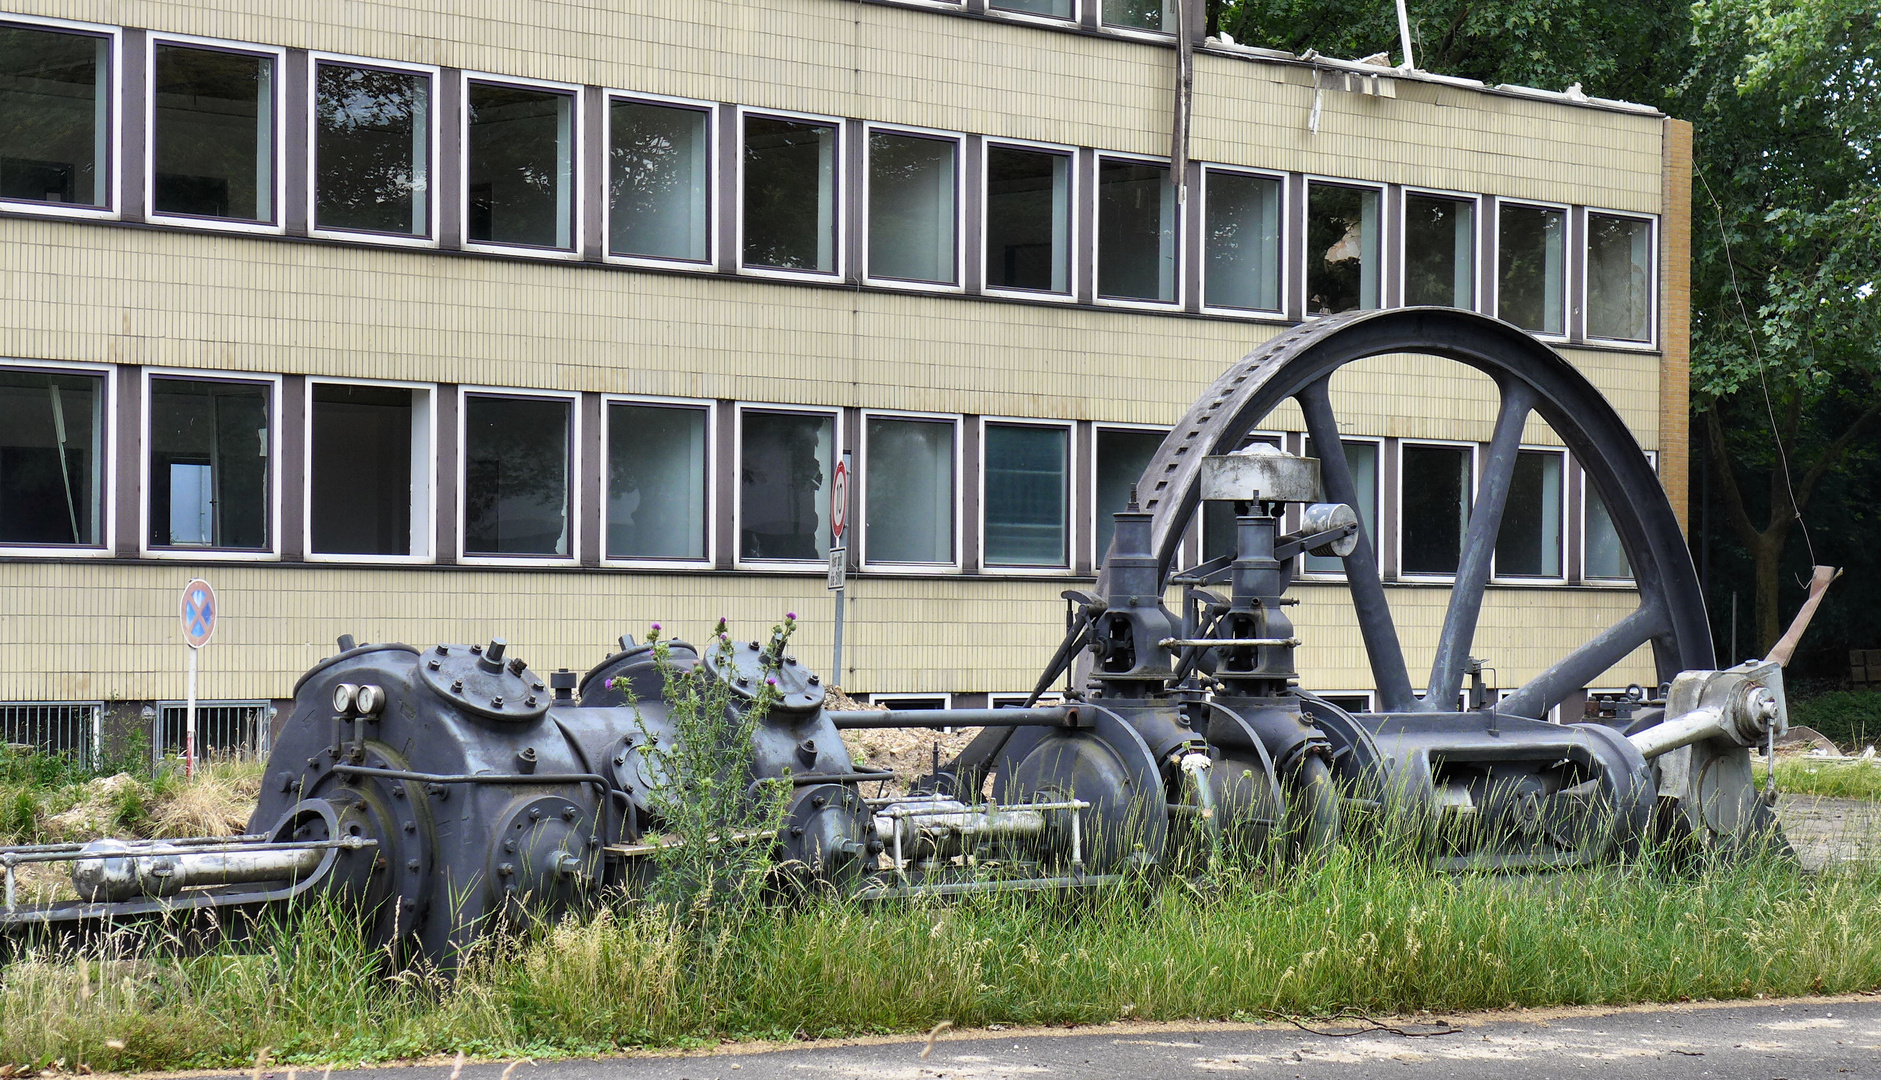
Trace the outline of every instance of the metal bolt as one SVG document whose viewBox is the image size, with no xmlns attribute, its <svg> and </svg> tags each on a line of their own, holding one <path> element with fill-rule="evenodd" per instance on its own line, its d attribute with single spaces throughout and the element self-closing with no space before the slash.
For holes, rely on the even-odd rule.
<svg viewBox="0 0 1881 1080">
<path fill-rule="evenodd" d="M 513 675 L 520 676 L 526 668 L 526 663 L 520 658 L 512 658 L 509 662 L 508 666 L 510 671 Z M 538 684 L 537 689 L 541 689 Z"/>
<path fill-rule="evenodd" d="M 613 759 L 613 763 L 617 766 L 621 766 L 625 764 L 626 760 L 625 754 L 618 754 Z"/>
<path fill-rule="evenodd" d="M 532 807 L 529 811 L 529 816 L 532 821 L 538 821 L 541 819 L 542 815 L 540 808 Z"/>
<path fill-rule="evenodd" d="M 792 826 L 790 830 L 790 835 L 794 837 L 799 837 L 803 835 L 805 830 L 802 826 Z"/>
<path fill-rule="evenodd" d="M 516 844 L 514 840 L 506 840 L 504 843 L 504 851 L 513 853 L 516 849 Z"/>
<path fill-rule="evenodd" d="M 405 791 L 402 785 L 392 788 L 392 796 L 398 799 L 402 799 L 406 797 Z"/>
<path fill-rule="evenodd" d="M 420 861 L 415 858 L 408 860 L 407 867 L 410 872 L 418 872 L 420 868 Z"/>
<path fill-rule="evenodd" d="M 562 811 L 561 816 L 564 821 L 572 821 L 576 815 L 576 808 L 571 806 L 565 806 Z"/>
<path fill-rule="evenodd" d="M 504 700 L 501 695 L 492 696 L 491 705 L 494 708 L 503 708 Z"/>
<path fill-rule="evenodd" d="M 491 640 L 485 651 L 489 660 L 493 662 L 501 662 L 507 647 L 506 639 L 496 638 Z"/>
<path fill-rule="evenodd" d="M 453 680 L 451 685 L 451 689 L 453 693 L 463 694 L 463 683 L 461 679 Z"/>
<path fill-rule="evenodd" d="M 797 659 L 792 655 L 787 655 L 785 658 L 785 665 L 797 665 Z"/>
<path fill-rule="evenodd" d="M 449 655 L 449 651 L 448 646 L 442 644 L 437 645 L 435 650 L 438 655 L 443 656 Z"/>
<path fill-rule="evenodd" d="M 411 833 L 415 833 L 415 821 L 408 820 L 403 823 L 403 831 L 409 834 Z"/>
<path fill-rule="evenodd" d="M 441 670 L 441 662 L 434 659 L 429 661 L 427 665 L 429 670 L 436 671 Z"/>
<path fill-rule="evenodd" d="M 737 680 L 737 684 L 740 686 L 746 686 L 750 683 L 748 677 L 741 676 Z"/>
<path fill-rule="evenodd" d="M 820 808 L 824 807 L 827 803 L 827 798 L 821 795 L 813 796 L 812 803 L 813 807 Z"/>
<path fill-rule="evenodd" d="M 753 651 L 757 651 L 760 647 L 759 643 L 756 640 L 749 642 L 749 648 Z"/>
<path fill-rule="evenodd" d="M 590 834 L 587 839 L 588 846 L 598 846 L 600 842 L 598 835 Z"/>
<path fill-rule="evenodd" d="M 498 871 L 499 876 L 505 877 L 509 877 L 513 875 L 515 871 L 514 865 L 508 862 L 499 864 Z"/>
<path fill-rule="evenodd" d="M 525 698 L 525 705 L 529 707 L 535 707 L 538 703 L 538 698 L 532 694 Z"/>
<path fill-rule="evenodd" d="M 475 655 L 481 655 L 483 652 L 483 647 L 478 645 L 474 645 L 469 646 L 469 652 Z"/>
<path fill-rule="evenodd" d="M 809 676 L 808 681 L 809 685 L 815 686 L 820 685 L 820 676 L 819 676 L 813 674 Z"/>
</svg>

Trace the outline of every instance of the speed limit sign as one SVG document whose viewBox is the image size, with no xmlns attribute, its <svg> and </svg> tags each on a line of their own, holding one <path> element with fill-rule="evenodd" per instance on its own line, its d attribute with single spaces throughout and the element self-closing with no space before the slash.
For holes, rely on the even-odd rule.
<svg viewBox="0 0 1881 1080">
<path fill-rule="evenodd" d="M 850 474 L 849 465 L 849 457 L 846 453 L 835 467 L 831 493 L 831 509 L 830 518 L 833 538 L 837 541 L 841 540 L 846 530 Z"/>
</svg>

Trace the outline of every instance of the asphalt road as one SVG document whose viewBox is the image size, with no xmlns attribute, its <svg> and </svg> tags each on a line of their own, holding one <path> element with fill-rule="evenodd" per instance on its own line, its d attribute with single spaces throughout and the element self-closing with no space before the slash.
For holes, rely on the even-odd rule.
<svg viewBox="0 0 1881 1080">
<path fill-rule="evenodd" d="M 772 1046 L 739 1046 L 683 1056 L 638 1056 L 519 1065 L 510 1080 L 805 1080 L 822 1077 L 879 1080 L 1004 1080 L 1010 1078 L 1121 1080 L 1235 1076 L 1351 1080 L 1539 1080 L 1543 1078 L 1648 1077 L 1658 1080 L 1816 1080 L 1820 1078 L 1881 1080 L 1881 997 L 1606 1010 L 1558 1010 L 1450 1017 L 1450 1023 L 1393 1021 L 1403 1032 L 1449 1032 L 1418 1037 L 1334 1026 L 1340 1037 L 1265 1026 L 1221 1024 L 1111 1025 L 1060 1032 L 1028 1030 L 943 1033 L 924 1060 L 925 1040 L 872 1040 Z M 330 1080 L 451 1080 L 449 1063 L 331 1073 Z M 501 1080 L 509 1063 L 465 1065 L 459 1080 Z"/>
</svg>

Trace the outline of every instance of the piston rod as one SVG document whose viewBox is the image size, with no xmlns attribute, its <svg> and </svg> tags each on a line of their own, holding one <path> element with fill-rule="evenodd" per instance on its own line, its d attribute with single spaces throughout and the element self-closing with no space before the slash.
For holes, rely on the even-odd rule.
<svg viewBox="0 0 1881 1080">
<path fill-rule="evenodd" d="M 160 843 L 132 845 L 122 841 L 102 840 L 85 845 L 72 868 L 72 882 L 81 898 L 95 902 L 171 896 L 187 887 L 227 885 L 302 879 L 317 869 L 326 853 L 321 847 L 262 847 L 217 851 L 202 851 Z"/>
</svg>

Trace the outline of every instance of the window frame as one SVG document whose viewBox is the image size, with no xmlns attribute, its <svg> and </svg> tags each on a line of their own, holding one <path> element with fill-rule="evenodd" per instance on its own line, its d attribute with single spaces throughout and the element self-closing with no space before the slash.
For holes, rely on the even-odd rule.
<svg viewBox="0 0 1881 1080">
<path fill-rule="evenodd" d="M 1587 571 L 1588 535 L 1587 495 L 1588 487 L 1586 472 L 1579 459 L 1570 454 L 1570 462 L 1574 471 L 1573 495 L 1579 510 L 1579 536 L 1578 557 L 1575 561 L 1575 582 L 1578 586 L 1605 589 L 1638 591 L 1637 573 L 1623 578 L 1590 575 Z M 1656 478 L 1658 474 L 1658 450 L 1642 450 L 1652 467 Z"/>
<path fill-rule="evenodd" d="M 1102 171 L 1106 160 L 1163 167 L 1170 175 L 1169 183 L 1177 184 L 1172 161 L 1154 156 L 1101 150 L 1093 152 L 1090 210 L 1091 293 L 1092 306 L 1146 311 L 1179 312 L 1185 310 L 1187 299 L 1187 221 L 1193 200 L 1176 200 L 1174 226 L 1174 298 L 1168 301 L 1105 297 L 1102 293 L 1101 259 Z M 1155 34 L 1155 38 L 1165 40 L 1173 35 Z"/>
<path fill-rule="evenodd" d="M 1288 323 L 1287 310 L 1293 284 L 1287 253 L 1292 231 L 1292 195 L 1284 173 L 1249 167 L 1203 163 L 1200 171 L 1198 201 L 1203 234 L 1199 240 L 1197 284 L 1203 314 L 1255 321 Z M 1271 180 L 1279 184 L 1278 288 L 1276 309 L 1248 309 L 1208 304 L 1207 277 L 1209 254 L 1206 232 L 1208 216 L 1208 180 L 1212 172 Z"/>
<path fill-rule="evenodd" d="M 609 393 L 601 395 L 599 460 L 596 464 L 600 472 L 600 504 L 599 561 L 602 566 L 628 568 L 649 568 L 669 570 L 708 570 L 717 565 L 720 475 L 719 446 L 719 413 L 717 400 Z M 611 406 L 615 404 L 704 410 L 706 447 L 705 480 L 705 556 L 701 559 L 661 558 L 615 558 L 608 555 L 607 526 L 608 475 L 611 422 Z"/>
<path fill-rule="evenodd" d="M 456 434 L 455 471 L 456 501 L 455 554 L 457 563 L 476 566 L 559 567 L 579 565 L 581 553 L 584 475 L 581 393 L 573 391 L 560 391 L 484 385 L 458 385 L 456 399 Z M 554 400 L 568 402 L 570 411 L 567 528 L 569 532 L 569 553 L 564 555 L 471 554 L 467 552 L 467 500 L 464 496 L 468 454 L 466 435 L 468 398 L 475 397 Z"/>
<path fill-rule="evenodd" d="M 966 164 L 968 136 L 964 133 L 894 124 L 865 121 L 861 126 L 860 206 L 858 255 L 862 263 L 862 281 L 868 287 L 946 294 L 958 294 L 966 292 L 967 188 Z M 951 142 L 954 147 L 954 283 L 945 283 L 876 276 L 869 255 L 872 226 L 873 189 L 872 184 L 872 140 L 876 133 L 929 139 L 938 142 Z"/>
<path fill-rule="evenodd" d="M 892 710 L 903 706 L 895 703 L 901 702 L 938 699 L 943 702 L 941 709 L 952 709 L 954 700 L 957 695 L 953 692 L 922 693 L 918 692 L 885 692 L 883 693 L 872 693 L 867 696 L 866 703 L 870 705 L 882 705 Z"/>
<path fill-rule="evenodd" d="M 831 418 L 833 432 L 831 454 L 832 464 L 840 463 L 847 446 L 843 411 L 842 407 L 778 403 L 735 401 L 733 410 L 732 459 L 728 475 L 736 477 L 742 473 L 743 451 L 743 419 L 747 412 L 821 415 Z M 733 565 L 735 569 L 758 569 L 776 573 L 815 575 L 828 575 L 828 560 L 746 559 L 742 554 L 742 526 L 743 520 L 742 487 L 741 481 L 732 490 L 732 527 Z M 826 487 L 820 493 L 825 500 L 829 497 L 828 484 L 833 483 L 833 477 L 826 477 Z M 856 527 L 854 520 L 846 521 L 845 533 Z M 833 537 L 829 546 L 836 547 Z M 844 548 L 849 547 L 845 537 Z"/>
<path fill-rule="evenodd" d="M 855 491 L 856 518 L 851 524 L 861 542 L 854 546 L 859 556 L 856 564 L 861 570 L 873 573 L 902 574 L 927 574 L 957 572 L 963 568 L 964 456 L 964 416 L 956 413 L 935 413 L 888 409 L 860 409 L 858 448 L 854 455 L 857 463 Z M 873 418 L 927 422 L 949 422 L 953 428 L 952 537 L 953 559 L 949 562 L 915 563 L 874 561 L 869 558 L 867 517 L 869 476 L 868 447 L 868 423 Z"/>
<path fill-rule="evenodd" d="M 1395 461 L 1396 482 L 1392 494 L 1397 509 L 1392 539 L 1399 580 L 1407 582 L 1455 584 L 1455 573 L 1410 572 L 1404 569 L 1403 548 L 1404 518 L 1405 451 L 1410 448 L 1427 447 L 1463 449 L 1469 452 L 1470 475 L 1465 494 L 1469 501 L 1470 520 L 1474 520 L 1484 444 L 1462 440 L 1402 437 L 1396 440 Z M 1468 528 L 1466 523 L 1459 538 L 1459 565 L 1462 546 L 1468 535 Z"/>
<path fill-rule="evenodd" d="M 987 708 L 1017 708 L 1024 707 L 1025 702 L 1031 695 L 1031 691 L 1015 691 L 1013 692 L 992 692 L 987 695 Z M 1062 691 L 1047 691 L 1039 695 L 1037 707 L 1046 707 L 1064 704 L 1064 696 Z"/>
<path fill-rule="evenodd" d="M 1086 524 L 1085 547 L 1093 573 L 1097 571 L 1103 555 L 1097 551 L 1098 509 L 1096 504 L 1098 468 L 1098 435 L 1104 431 L 1118 431 L 1144 433 L 1160 433 L 1165 439 L 1174 430 L 1172 426 L 1149 424 L 1098 421 L 1092 423 L 1092 430 L 1089 468 L 1085 470 L 1084 490 L 1088 512 Z"/>
<path fill-rule="evenodd" d="M 1330 699 L 1362 697 L 1366 699 L 1367 705 L 1363 712 L 1374 713 L 1378 712 L 1378 693 L 1376 689 L 1334 689 L 1332 690 L 1316 690 L 1312 692 L 1314 696 L 1326 700 L 1335 707 L 1342 708 Z"/>
<path fill-rule="evenodd" d="M 981 575 L 1004 577 L 1070 577 L 1076 575 L 1076 493 L 1081 482 L 1076 441 L 1076 421 L 1022 417 L 981 415 L 978 420 L 978 456 L 975 481 L 977 485 L 977 570 Z M 989 426 L 1012 426 L 1062 429 L 1066 438 L 1066 479 L 1064 495 L 1064 526 L 1066 531 L 1063 566 L 991 564 L 986 559 L 986 431 Z"/>
<path fill-rule="evenodd" d="M 582 85 L 532 78 L 466 70 L 459 73 L 456 123 L 458 127 L 457 170 L 459 241 L 465 251 L 564 261 L 585 260 L 587 181 L 585 133 L 586 94 Z M 468 95 L 472 82 L 559 93 L 572 97 L 570 162 L 571 208 L 570 247 L 556 248 L 488 241 L 474 241 L 469 238 L 470 186 L 469 182 L 470 126 Z"/>
<path fill-rule="evenodd" d="M 143 190 L 147 222 L 185 228 L 256 235 L 286 235 L 286 115 L 287 49 L 283 47 L 154 31 L 146 35 L 142 145 L 143 159 Z M 272 222 L 255 222 L 162 212 L 154 208 L 156 111 L 155 94 L 155 50 L 165 44 L 244 55 L 270 58 L 273 64 L 271 112 Z"/>
<path fill-rule="evenodd" d="M 734 204 L 735 273 L 745 276 L 794 281 L 842 282 L 847 281 L 849 233 L 847 218 L 850 198 L 849 153 L 847 119 L 839 116 L 752 107 L 740 104 L 735 107 L 735 142 L 732 148 L 736 158 Z M 798 270 L 748 265 L 745 260 L 746 120 L 752 117 L 829 126 L 835 130 L 833 196 L 834 235 L 832 239 L 835 266 L 833 271 Z"/>
<path fill-rule="evenodd" d="M 302 524 L 301 551 L 306 562 L 353 564 L 418 565 L 436 563 L 439 471 L 438 409 L 439 389 L 435 383 L 347 377 L 308 376 L 303 381 L 302 493 Z M 424 552 L 405 555 L 385 555 L 316 553 L 312 537 L 312 486 L 314 415 L 314 388 L 316 383 L 423 391 L 426 397 L 425 445 L 421 448 L 414 446 L 414 454 L 422 452 L 427 460 L 427 488 L 424 498 L 425 537 Z"/>
<path fill-rule="evenodd" d="M 142 369 L 139 411 L 139 522 L 138 553 L 141 558 L 160 560 L 234 562 L 280 562 L 283 489 L 281 472 L 283 379 L 281 374 L 162 367 Z M 269 434 L 268 505 L 269 547 L 265 549 L 154 547 L 150 544 L 151 498 L 151 420 L 152 382 L 164 379 L 205 382 L 222 382 L 269 386 Z"/>
<path fill-rule="evenodd" d="M 1524 443 L 1518 444 L 1518 453 L 1548 453 L 1556 455 L 1561 461 L 1561 478 L 1559 508 L 1561 527 L 1560 548 L 1558 565 L 1560 569 L 1558 575 L 1504 575 L 1497 564 L 1493 544 L 1491 550 L 1491 571 L 1489 582 L 1494 585 L 1557 587 L 1568 583 L 1570 564 L 1569 554 L 1571 486 L 1569 476 L 1574 463 L 1566 446 Z M 1487 453 L 1487 444 L 1478 458 Z M 1507 506 L 1505 502 L 1504 515 L 1506 520 Z"/>
<path fill-rule="evenodd" d="M 602 148 L 603 174 L 599 179 L 599 189 L 602 193 L 600 249 L 603 262 L 615 265 L 711 273 L 718 271 L 722 261 L 720 245 L 723 228 L 721 199 L 723 166 L 720 150 L 720 110 L 717 102 L 620 89 L 608 88 L 602 91 Z M 612 179 L 613 107 L 616 102 L 685 109 L 704 113 L 706 120 L 705 151 L 708 158 L 706 178 L 707 259 L 700 261 L 612 253 L 612 207 L 608 195 Z"/>
<path fill-rule="evenodd" d="M 427 249 L 439 248 L 441 196 L 439 157 L 442 149 L 440 108 L 442 69 L 432 65 L 387 61 L 336 53 L 309 51 L 306 78 L 306 168 L 305 217 L 309 237 L 368 244 Z M 323 63 L 339 66 L 372 69 L 401 74 L 427 76 L 429 83 L 428 124 L 427 209 L 428 232 L 425 237 L 360 230 L 322 228 L 318 226 L 317 206 L 318 162 L 317 102 L 319 66 Z"/>
<path fill-rule="evenodd" d="M 100 423 L 102 427 L 99 532 L 102 541 L 95 545 L 20 545 L 0 543 L 0 558 L 109 558 L 115 554 L 117 531 L 118 425 L 118 371 L 116 365 L 84 362 L 45 362 L 13 357 L 0 357 L 0 369 L 58 374 L 101 375 L 103 399 Z"/>
<path fill-rule="evenodd" d="M 1472 203 L 1471 245 L 1472 249 L 1471 304 L 1466 310 L 1480 313 L 1483 309 L 1483 284 L 1485 261 L 1482 240 L 1482 215 L 1486 200 L 1481 194 L 1407 185 L 1400 189 L 1396 209 L 1399 225 L 1395 256 L 1395 304 L 1380 306 L 1411 307 L 1404 295 L 1404 286 L 1408 279 L 1404 224 L 1408 219 L 1408 198 L 1425 197 Z"/>
<path fill-rule="evenodd" d="M 1077 304 L 1079 295 L 1081 261 L 1079 257 L 1084 229 L 1083 216 L 1080 212 L 1083 170 L 1079 169 L 1079 150 L 1076 146 L 1001 137 L 979 136 L 978 221 L 980 293 L 986 296 L 1061 304 Z M 995 148 L 1009 148 L 1064 156 L 1068 162 L 1067 253 L 1067 292 L 1019 289 L 987 285 L 985 270 L 989 217 L 985 211 L 989 180 L 989 151 Z M 1047 20 L 1052 25 L 1060 25 L 1060 20 Z"/>
<path fill-rule="evenodd" d="M 1037 13 L 1002 9 L 995 7 L 996 0 L 986 0 L 984 7 L 984 14 L 989 17 L 1011 20 L 1027 24 L 1055 28 L 1070 28 L 1075 29 L 1081 27 L 1084 13 L 1085 0 L 1070 0 L 1071 14 L 1066 17 L 1043 15 Z"/>
<path fill-rule="evenodd" d="M 1496 285 L 1496 303 L 1490 317 L 1509 322 L 1501 313 L 1503 299 L 1500 275 L 1501 265 L 1502 211 L 1509 207 L 1553 210 L 1563 215 L 1562 274 L 1562 329 L 1558 334 L 1516 328 L 1538 340 L 1551 343 L 1568 342 L 1572 333 L 1584 322 L 1584 313 L 1577 314 L 1572 307 L 1573 294 L 1570 262 L 1576 250 L 1575 244 L 1582 241 L 1575 226 L 1575 217 L 1573 205 L 1545 200 L 1497 196 L 1494 204 L 1495 214 L 1493 251 L 1489 253 L 1491 272 Z M 1583 276 L 1585 271 L 1583 254 Z"/>
<path fill-rule="evenodd" d="M 1348 435 L 1341 432 L 1340 443 L 1368 443 L 1376 448 L 1377 475 L 1374 492 L 1373 522 L 1381 528 L 1384 521 L 1385 492 L 1383 475 L 1386 456 L 1386 439 L 1382 436 Z M 1327 582 L 1345 582 L 1349 578 L 1343 569 L 1332 571 L 1316 571 L 1307 569 L 1306 553 L 1302 553 L 1297 559 L 1294 569 L 1295 580 Z M 1372 538 L 1375 559 L 1382 563 L 1381 538 L 1374 529 Z M 1310 436 L 1301 432 L 1298 436 L 1304 457 L 1305 442 Z"/>
<path fill-rule="evenodd" d="M 1303 234 L 1297 271 L 1298 292 L 1301 305 L 1301 321 L 1306 322 L 1327 316 L 1310 310 L 1308 287 L 1311 254 L 1305 235 L 1310 232 L 1311 194 L 1314 185 L 1370 191 L 1377 196 L 1378 220 L 1377 255 L 1379 261 L 1376 304 L 1372 309 L 1358 308 L 1353 310 L 1383 310 L 1390 306 L 1387 302 L 1398 282 L 1391 279 L 1388 270 L 1392 262 L 1389 251 L 1387 222 L 1389 189 L 1388 184 L 1308 173 L 1302 175 L 1300 186 L 1299 224 Z"/>
<path fill-rule="evenodd" d="M 106 93 L 108 108 L 105 163 L 105 206 L 82 206 L 75 204 L 34 202 L 26 200 L 0 199 L 0 212 L 20 215 L 97 220 L 116 220 L 122 217 L 122 174 L 121 163 L 123 140 L 123 29 L 119 26 L 10 13 L 0 14 L 0 24 L 12 24 L 31 29 L 78 34 L 106 38 L 109 43 L 109 61 L 103 73 L 107 80 Z"/>
<path fill-rule="evenodd" d="M 1661 292 L 1659 279 L 1661 224 L 1661 215 L 1582 206 L 1580 216 L 1583 222 L 1580 239 L 1580 295 L 1583 299 L 1575 326 L 1571 327 L 1577 340 L 1602 347 L 1642 352 L 1657 352 L 1660 347 Z M 1648 310 L 1648 337 L 1645 341 L 1620 338 L 1598 337 L 1587 332 L 1587 316 L 1590 305 L 1590 254 L 1587 249 L 1591 228 L 1585 220 L 1594 215 L 1645 222 L 1649 229 L 1649 241 L 1647 246 L 1650 256 L 1647 278 L 1649 285 Z"/>
<path fill-rule="evenodd" d="M 1176 31 L 1168 30 L 1151 30 L 1119 24 L 1110 23 L 1104 20 L 1103 13 L 1102 0 L 1090 0 L 1096 7 L 1096 25 L 1099 32 L 1145 41 L 1167 43 L 1176 38 Z"/>
</svg>

